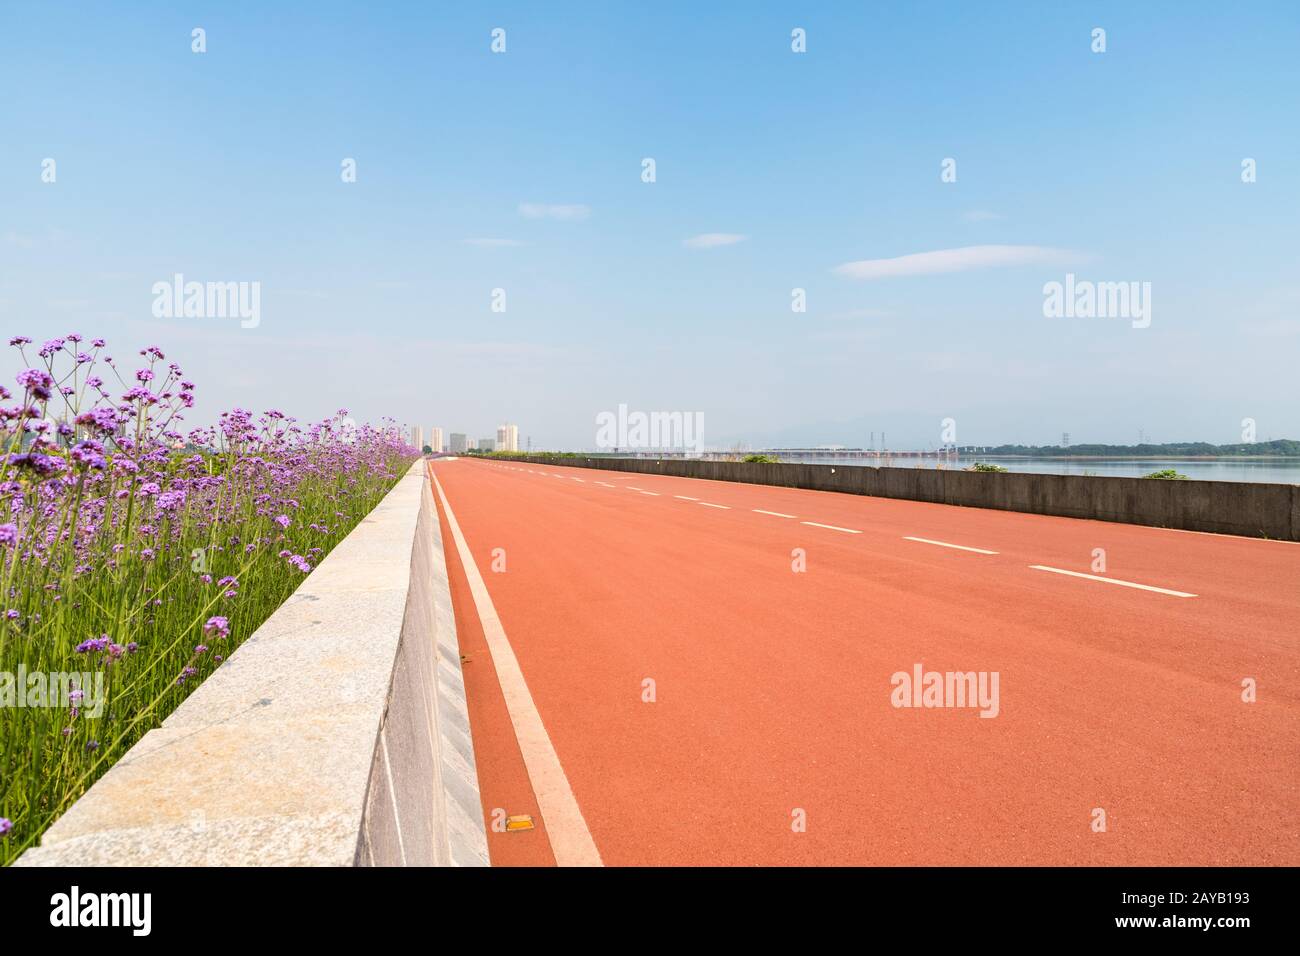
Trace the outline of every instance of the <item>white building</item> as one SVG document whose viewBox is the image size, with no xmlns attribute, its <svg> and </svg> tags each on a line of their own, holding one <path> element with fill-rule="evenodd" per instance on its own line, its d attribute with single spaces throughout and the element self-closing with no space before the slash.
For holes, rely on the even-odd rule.
<svg viewBox="0 0 1300 956">
<path fill-rule="evenodd" d="M 422 426 L 416 425 L 412 425 L 410 432 L 410 444 L 416 448 L 422 450 L 424 444 L 423 437 L 423 431 Z"/>
<path fill-rule="evenodd" d="M 486 438 L 478 440 L 477 450 L 490 452 L 496 450 L 494 440 L 490 438 Z"/>
<path fill-rule="evenodd" d="M 468 442 L 467 435 L 463 433 L 450 433 L 450 439 L 449 452 L 453 454 L 462 454 L 466 452 L 468 447 Z"/>
<path fill-rule="evenodd" d="M 444 451 L 443 438 L 443 428 L 434 426 L 430 428 L 429 444 L 435 454 L 440 453 Z"/>
<path fill-rule="evenodd" d="M 498 427 L 497 431 L 496 446 L 496 450 L 503 451 L 517 452 L 519 450 L 518 437 L 518 426 L 513 424 L 503 424 Z"/>
</svg>

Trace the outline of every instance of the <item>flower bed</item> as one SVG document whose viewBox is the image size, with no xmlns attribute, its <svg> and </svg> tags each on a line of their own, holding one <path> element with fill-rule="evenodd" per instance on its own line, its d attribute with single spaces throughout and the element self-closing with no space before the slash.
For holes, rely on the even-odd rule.
<svg viewBox="0 0 1300 956">
<path fill-rule="evenodd" d="M 184 412 L 193 405 L 194 386 L 155 346 L 141 350 L 139 367 L 125 373 L 105 352 L 105 342 L 71 335 L 43 344 L 29 361 L 30 339 L 11 339 L 28 367 L 17 376 L 18 392 L 0 386 L 0 580 L 0 862 L 10 863 L 116 759 L 159 723 L 293 592 L 307 572 L 379 502 L 418 454 L 393 427 L 351 427 L 344 413 L 308 427 L 274 410 L 257 417 L 239 408 L 221 415 L 218 426 L 182 432 Z"/>
</svg>

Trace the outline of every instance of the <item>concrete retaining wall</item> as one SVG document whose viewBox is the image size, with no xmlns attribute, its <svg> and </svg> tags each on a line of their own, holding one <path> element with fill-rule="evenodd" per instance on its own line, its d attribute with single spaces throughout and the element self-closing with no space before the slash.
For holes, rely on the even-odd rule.
<svg viewBox="0 0 1300 956">
<path fill-rule="evenodd" d="M 1014 473 L 983 473 L 949 470 L 787 463 L 753 463 L 720 461 L 519 455 L 513 459 L 543 464 L 741 482 L 857 494 L 1238 535 L 1300 541 L 1300 485 Z"/>
<path fill-rule="evenodd" d="M 298 590 L 210 677 L 76 802 L 15 865 L 487 865 L 488 855 L 440 529 L 423 462 L 417 462 L 378 506 L 306 577 Z"/>
</svg>

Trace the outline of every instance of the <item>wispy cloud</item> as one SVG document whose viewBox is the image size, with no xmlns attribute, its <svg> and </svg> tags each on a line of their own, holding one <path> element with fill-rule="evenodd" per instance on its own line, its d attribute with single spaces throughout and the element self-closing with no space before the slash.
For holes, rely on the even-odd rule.
<svg viewBox="0 0 1300 956">
<path fill-rule="evenodd" d="M 0 238 L 5 244 L 17 247 L 23 249 L 31 249 L 36 245 L 37 241 L 34 237 L 20 234 L 12 230 L 8 230 Z"/>
<path fill-rule="evenodd" d="M 66 238 L 66 234 L 60 230 L 48 226 L 42 235 L 34 235 L 22 234 L 10 229 L 0 236 L 0 242 L 22 249 L 31 249 L 46 243 L 58 242 Z"/>
<path fill-rule="evenodd" d="M 494 238 L 468 238 L 460 240 L 461 244 L 478 247 L 515 247 L 523 245 L 521 241 L 512 239 Z"/>
<path fill-rule="evenodd" d="M 731 245 L 747 240 L 748 236 L 740 234 L 722 233 L 706 233 L 682 240 L 683 246 L 694 249 L 708 249 Z"/>
<path fill-rule="evenodd" d="M 836 274 L 853 279 L 870 280 L 902 276 L 930 275 L 999 267 L 1041 264 L 1060 264 L 1079 259 L 1079 254 L 1064 249 L 1027 245 L 980 245 L 912 254 L 893 258 L 862 260 L 844 263 L 834 268 Z"/>
<path fill-rule="evenodd" d="M 547 204 L 526 202 L 519 204 L 518 209 L 520 215 L 526 218 L 535 219 L 545 218 L 559 220 L 586 220 L 590 215 L 591 211 L 589 206 L 582 204 Z"/>
<path fill-rule="evenodd" d="M 991 211 L 983 209 L 970 210 L 963 214 L 963 219 L 968 222 L 984 222 L 1002 220 L 1006 218 L 1004 215 Z"/>
<path fill-rule="evenodd" d="M 831 320 L 843 321 L 863 319 L 889 318 L 895 314 L 887 310 L 871 308 L 856 308 L 832 313 L 827 318 Z"/>
</svg>

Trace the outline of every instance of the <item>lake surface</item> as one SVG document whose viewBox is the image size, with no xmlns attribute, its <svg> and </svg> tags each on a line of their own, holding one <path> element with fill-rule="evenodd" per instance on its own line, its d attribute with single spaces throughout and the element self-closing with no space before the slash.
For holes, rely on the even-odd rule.
<svg viewBox="0 0 1300 956">
<path fill-rule="evenodd" d="M 1088 460 L 1004 458 L 990 456 L 938 459 L 930 458 L 880 456 L 876 458 L 836 459 L 832 458 L 782 459 L 850 466 L 854 465 L 935 468 L 939 465 L 948 470 L 966 469 L 977 461 L 999 465 L 1013 472 L 1128 477 L 1139 477 L 1171 467 L 1191 479 L 1267 483 L 1300 484 L 1300 459 L 1246 459 L 1092 459 Z"/>
</svg>

